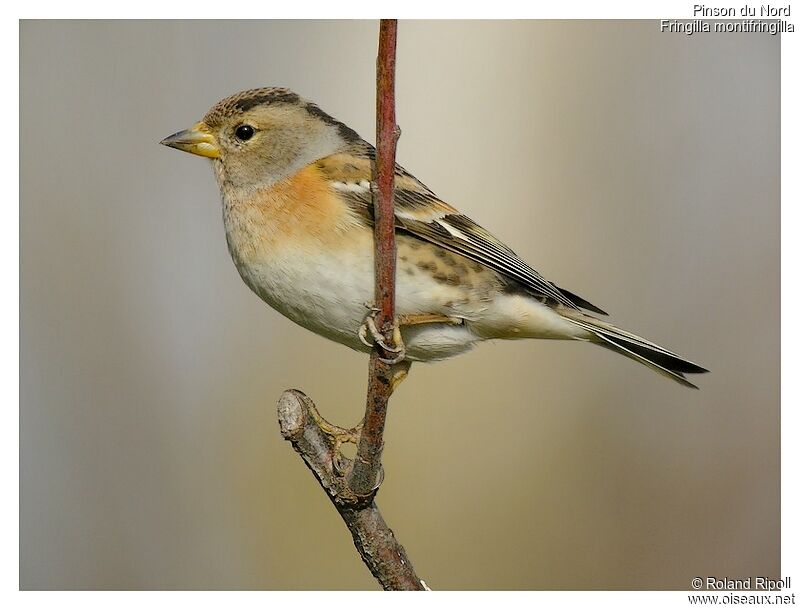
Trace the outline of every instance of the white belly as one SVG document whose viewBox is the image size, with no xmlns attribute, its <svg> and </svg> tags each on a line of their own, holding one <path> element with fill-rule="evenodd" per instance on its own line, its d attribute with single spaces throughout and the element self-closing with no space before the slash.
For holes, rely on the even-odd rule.
<svg viewBox="0 0 800 610">
<path fill-rule="evenodd" d="M 245 283 L 270 306 L 291 320 L 311 331 L 356 350 L 370 351 L 358 338 L 358 332 L 368 312 L 367 305 L 374 302 L 374 271 L 369 241 L 368 247 L 326 252 L 324 257 L 296 247 L 285 247 L 276 252 L 242 261 L 232 252 L 238 270 Z M 467 325 L 427 324 L 408 328 L 402 330 L 408 358 L 412 360 L 434 360 L 448 358 L 468 350 L 478 338 Z M 442 305 L 447 299 L 435 282 L 417 277 L 413 284 L 398 276 L 397 295 L 397 315 L 444 312 Z"/>
<path fill-rule="evenodd" d="M 304 328 L 359 351 L 370 351 L 358 338 L 358 332 L 374 300 L 373 236 L 367 231 L 350 230 L 346 232 L 306 234 L 299 238 L 290 229 L 278 239 L 265 228 L 265 211 L 259 210 L 244 215 L 226 207 L 224 217 L 230 253 L 244 282 L 270 306 Z M 423 324 L 401 328 L 408 358 L 412 360 L 435 360 L 448 358 L 468 350 L 478 341 L 496 338 L 576 338 L 577 327 L 549 308 L 525 296 L 504 294 L 489 272 L 474 272 L 456 283 L 444 279 L 458 267 L 464 273 L 469 271 L 444 257 L 436 261 L 436 255 L 419 247 L 416 241 L 398 237 L 397 314 L 401 316 L 428 314 L 451 316 L 465 320 L 463 324 Z M 442 273 L 431 272 L 432 263 Z"/>
</svg>

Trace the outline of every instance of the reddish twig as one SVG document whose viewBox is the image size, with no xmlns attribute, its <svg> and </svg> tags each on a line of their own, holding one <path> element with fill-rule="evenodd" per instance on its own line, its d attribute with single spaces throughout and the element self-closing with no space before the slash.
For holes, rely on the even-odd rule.
<svg viewBox="0 0 800 610">
<path fill-rule="evenodd" d="M 376 306 L 380 308 L 376 322 L 378 327 L 388 337 L 395 319 L 395 284 L 396 262 L 394 202 L 396 145 L 400 134 L 396 123 L 395 104 L 395 79 L 397 20 L 381 20 L 377 66 L 376 134 L 376 147 L 377 151 L 373 182 L 376 186 L 373 190 L 373 202 L 375 222 L 375 290 Z"/>
<path fill-rule="evenodd" d="M 343 434 L 349 438 L 352 433 L 332 425 L 322 418 L 311 400 L 298 390 L 285 391 L 278 404 L 278 416 L 282 434 L 302 457 L 330 498 L 349 529 L 361 558 L 384 589 L 421 590 L 428 588 L 417 576 L 404 550 L 381 516 L 374 499 L 382 480 L 381 457 L 388 402 L 393 386 L 393 377 L 408 370 L 403 363 L 392 365 L 381 360 L 395 355 L 382 353 L 382 347 L 375 345 L 370 357 L 368 387 L 364 422 L 359 436 L 357 454 L 353 460 L 347 460 L 337 449 Z M 387 345 L 394 346 L 396 252 L 394 228 L 394 189 L 396 145 L 400 133 L 395 120 L 395 57 L 397 34 L 397 20 L 381 20 L 377 64 L 377 153 L 372 182 L 374 217 L 375 300 L 378 310 L 375 322 Z"/>
<path fill-rule="evenodd" d="M 375 298 L 378 309 L 376 326 L 391 345 L 395 315 L 395 278 L 396 258 L 394 204 L 394 188 L 396 145 L 399 135 L 395 115 L 395 73 L 397 20 L 381 20 L 377 64 L 377 153 L 372 185 L 374 215 Z M 370 358 L 367 397 L 363 428 L 359 439 L 357 456 L 349 476 L 349 485 L 358 496 L 367 497 L 374 493 L 380 484 L 381 457 L 388 402 L 392 388 L 391 379 L 394 371 L 391 366 L 381 361 L 379 352 L 380 348 L 375 346 Z"/>
</svg>

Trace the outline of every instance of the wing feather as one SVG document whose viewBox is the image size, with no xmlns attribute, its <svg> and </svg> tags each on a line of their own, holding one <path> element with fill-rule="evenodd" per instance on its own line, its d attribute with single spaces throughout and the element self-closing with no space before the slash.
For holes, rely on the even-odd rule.
<svg viewBox="0 0 800 610">
<path fill-rule="evenodd" d="M 553 284 L 526 263 L 507 246 L 488 231 L 439 198 L 427 187 L 398 165 L 396 169 L 395 192 L 395 208 L 396 226 L 398 230 L 484 265 L 514 281 L 535 297 L 575 310 L 584 309 L 605 315 L 604 311 L 584 299 Z M 372 202 L 370 186 L 371 170 L 374 154 L 370 147 L 359 154 L 342 153 L 320 160 L 317 164 L 328 176 L 342 198 L 369 224 L 373 223 Z"/>
</svg>

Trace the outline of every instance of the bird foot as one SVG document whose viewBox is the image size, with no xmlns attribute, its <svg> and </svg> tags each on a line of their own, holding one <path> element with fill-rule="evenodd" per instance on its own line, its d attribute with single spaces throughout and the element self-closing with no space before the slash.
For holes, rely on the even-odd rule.
<svg viewBox="0 0 800 610">
<path fill-rule="evenodd" d="M 366 346 L 372 348 L 377 344 L 385 354 L 392 354 L 395 356 L 389 357 L 385 357 L 379 356 L 379 360 L 384 363 L 392 365 L 397 364 L 404 360 L 406 355 L 405 348 L 399 326 L 399 321 L 395 319 L 392 332 L 392 342 L 395 345 L 389 345 L 384 336 L 377 327 L 375 320 L 380 310 L 371 305 L 366 305 L 369 311 L 359 329 L 358 334 L 360 341 Z"/>
</svg>

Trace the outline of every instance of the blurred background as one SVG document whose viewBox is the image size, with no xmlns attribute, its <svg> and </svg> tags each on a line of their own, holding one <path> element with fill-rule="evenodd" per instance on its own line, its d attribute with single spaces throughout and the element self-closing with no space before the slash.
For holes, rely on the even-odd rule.
<svg viewBox="0 0 800 610">
<path fill-rule="evenodd" d="M 377 502 L 421 574 L 433 589 L 687 589 L 692 576 L 780 576 L 779 386 L 779 36 L 660 33 L 657 21 L 400 22 L 398 56 L 399 161 L 440 195 L 497 234 L 548 278 L 611 311 L 612 320 L 712 369 L 692 392 L 610 352 L 581 344 L 550 342 L 497 342 L 445 363 L 415 366 L 391 402 L 384 460 L 387 475 Z M 376 589 L 343 524 L 309 471 L 279 434 L 274 404 L 284 388 L 302 388 L 335 423 L 353 425 L 363 414 L 367 357 L 312 335 L 268 308 L 242 283 L 226 251 L 218 192 L 208 162 L 157 145 L 160 139 L 199 120 L 216 100 L 242 89 L 268 85 L 289 86 L 374 142 L 374 71 L 378 22 L 24 21 L 20 24 L 21 200 L 21 588 L 32 589 Z"/>
</svg>

